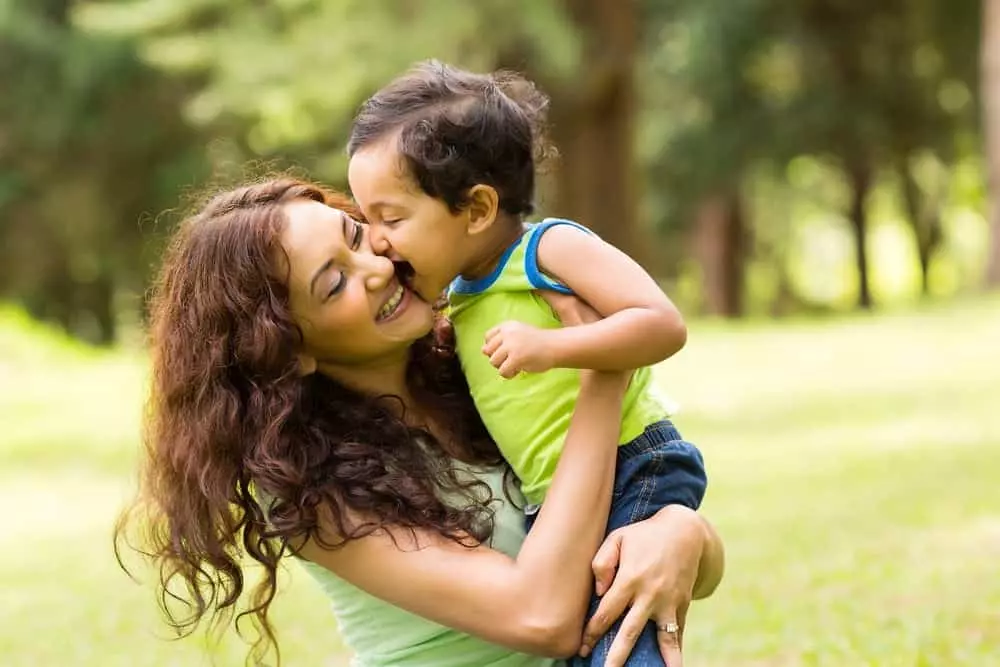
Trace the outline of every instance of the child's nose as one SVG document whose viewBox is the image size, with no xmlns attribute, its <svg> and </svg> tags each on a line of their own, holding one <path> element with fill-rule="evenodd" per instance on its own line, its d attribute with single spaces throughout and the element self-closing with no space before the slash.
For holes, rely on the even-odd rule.
<svg viewBox="0 0 1000 667">
<path fill-rule="evenodd" d="M 385 233 L 384 225 L 371 222 L 370 227 L 369 235 L 371 247 L 373 252 L 379 255 L 387 256 L 391 250 L 391 245 Z"/>
</svg>

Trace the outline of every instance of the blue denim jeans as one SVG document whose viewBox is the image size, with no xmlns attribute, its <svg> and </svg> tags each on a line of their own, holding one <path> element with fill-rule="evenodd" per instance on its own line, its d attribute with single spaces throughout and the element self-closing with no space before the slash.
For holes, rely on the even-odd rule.
<svg viewBox="0 0 1000 667">
<path fill-rule="evenodd" d="M 606 534 L 621 527 L 645 520 L 667 505 L 680 504 L 697 510 L 705 494 L 707 479 L 702 455 L 695 445 L 684 440 L 672 423 L 666 420 L 648 426 L 640 437 L 618 448 L 615 480 Z M 655 623 L 649 621 L 639 637 L 626 663 L 626 667 L 664 667 L 656 634 Z M 612 642 L 620 629 L 621 617 L 598 642 L 587 658 L 574 657 L 570 662 L 571 667 L 604 667 Z M 593 595 L 587 619 L 596 612 L 600 598 Z M 526 519 L 529 530 L 536 516 L 537 510 L 528 512 Z"/>
</svg>

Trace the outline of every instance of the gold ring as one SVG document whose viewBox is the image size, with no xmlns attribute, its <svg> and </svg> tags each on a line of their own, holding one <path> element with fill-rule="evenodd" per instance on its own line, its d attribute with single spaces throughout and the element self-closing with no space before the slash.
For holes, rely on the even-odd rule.
<svg viewBox="0 0 1000 667">
<path fill-rule="evenodd" d="M 675 622 L 669 622 L 662 625 L 656 625 L 658 631 L 670 634 L 674 634 L 679 633 L 679 625 Z"/>
</svg>

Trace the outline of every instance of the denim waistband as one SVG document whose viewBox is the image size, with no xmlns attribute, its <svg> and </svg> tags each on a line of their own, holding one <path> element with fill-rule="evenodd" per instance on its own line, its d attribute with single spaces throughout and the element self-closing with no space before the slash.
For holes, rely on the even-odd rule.
<svg viewBox="0 0 1000 667">
<path fill-rule="evenodd" d="M 683 440 L 682 436 L 670 420 L 664 419 L 649 425 L 644 429 L 643 433 L 631 441 L 618 448 L 618 460 L 626 460 L 653 450 L 671 441 Z"/>
</svg>

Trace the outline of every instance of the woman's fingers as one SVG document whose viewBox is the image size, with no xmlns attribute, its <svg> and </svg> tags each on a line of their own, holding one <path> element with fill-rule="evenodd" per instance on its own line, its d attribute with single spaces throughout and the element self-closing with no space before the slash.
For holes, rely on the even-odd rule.
<svg viewBox="0 0 1000 667">
<path fill-rule="evenodd" d="M 597 321 L 601 319 L 600 314 L 587 304 L 576 296 L 562 294 L 549 290 L 537 290 L 536 294 L 540 295 L 550 306 L 564 326 L 573 326 Z"/>
<path fill-rule="evenodd" d="M 571 326 L 577 322 L 570 321 L 574 319 L 574 302 L 578 298 L 570 295 L 566 295 L 550 290 L 538 290 L 535 292 L 545 300 L 559 318 L 563 326 Z"/>
<path fill-rule="evenodd" d="M 678 623 L 680 627 L 679 638 L 679 644 L 683 650 L 683 643 L 684 633 L 686 626 L 686 619 L 690 604 L 689 600 L 678 607 L 677 614 Z"/>
<path fill-rule="evenodd" d="M 668 614 L 660 617 L 657 621 L 657 638 L 661 654 L 667 667 L 683 667 L 682 651 L 684 626 L 686 620 L 687 606 L 686 604 L 677 610 L 676 614 Z"/>
<path fill-rule="evenodd" d="M 622 540 L 622 534 L 621 530 L 615 530 L 604 540 L 592 562 L 592 569 L 595 579 L 595 594 L 602 597 L 611 586 L 619 563 Z"/>
<path fill-rule="evenodd" d="M 627 607 L 632 600 L 632 593 L 623 585 L 613 585 L 601 599 L 595 612 L 589 620 L 584 630 L 582 644 L 589 652 L 600 638 L 606 634 L 616 620 L 621 617 Z"/>
<path fill-rule="evenodd" d="M 649 602 L 641 602 L 637 600 L 626 615 L 612 643 L 604 667 L 620 667 L 625 664 L 636 642 L 650 620 Z M 671 661 L 668 667 L 676 667 Z"/>
</svg>

